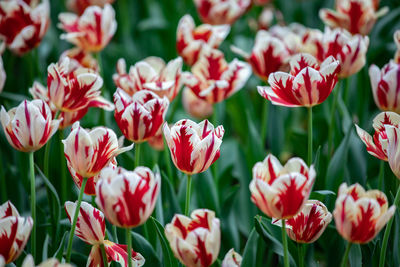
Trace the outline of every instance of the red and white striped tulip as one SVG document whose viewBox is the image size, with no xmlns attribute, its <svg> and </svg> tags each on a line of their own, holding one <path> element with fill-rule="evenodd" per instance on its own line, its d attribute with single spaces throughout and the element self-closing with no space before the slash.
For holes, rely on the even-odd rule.
<svg viewBox="0 0 400 267">
<path fill-rule="evenodd" d="M 148 90 L 162 97 L 166 96 L 171 102 L 179 92 L 182 86 L 181 76 L 182 68 L 182 59 L 179 57 L 165 64 L 164 60 L 158 57 L 148 57 L 143 60 L 138 62 L 134 66 L 130 66 L 129 73 L 126 72 L 126 63 L 124 59 L 119 59 L 117 65 L 117 72 L 113 76 L 114 83 L 117 87 L 122 89 L 130 95 L 132 95 L 141 90 Z"/>
<path fill-rule="evenodd" d="M 386 130 L 386 125 L 390 125 L 395 127 L 399 127 L 400 123 L 400 115 L 393 112 L 382 112 L 375 117 L 373 121 L 373 127 L 375 131 L 374 135 L 372 136 L 362 129 L 357 125 L 356 126 L 357 133 L 362 141 L 366 146 L 368 153 L 377 158 L 388 162 L 388 136 Z"/>
<path fill-rule="evenodd" d="M 323 203 L 317 200 L 308 200 L 305 204 L 300 212 L 293 217 L 286 220 L 286 231 L 289 237 L 294 241 L 300 243 L 312 243 L 316 241 L 322 234 L 331 221 L 332 219 L 332 215 Z M 281 220 L 276 220 L 273 224 L 281 226 L 282 224 Z"/>
<path fill-rule="evenodd" d="M 240 267 L 242 262 L 242 256 L 236 252 L 235 252 L 233 248 L 228 251 L 228 252 L 225 256 L 222 262 L 222 267 Z"/>
<path fill-rule="evenodd" d="M 185 88 L 183 91 L 182 96 L 182 103 L 185 110 L 189 115 L 195 118 L 199 119 L 203 119 L 209 117 L 213 114 L 213 105 L 206 101 L 196 96 L 189 88 Z"/>
<path fill-rule="evenodd" d="M 276 105 L 291 107 L 296 107 L 300 106 L 311 107 L 320 104 L 326 100 L 334 88 L 337 82 L 337 74 L 340 68 L 339 62 L 332 57 L 329 57 L 319 65 L 316 58 L 309 54 L 298 54 L 290 60 L 291 73 L 279 72 L 272 73 L 269 77 L 268 82 L 271 86 L 258 86 L 258 90 L 259 94 Z"/>
<path fill-rule="evenodd" d="M 7 112 L 3 106 L 2 106 L 0 114 L 0 120 L 7 139 L 11 146 L 20 151 L 25 152 L 30 152 L 38 150 L 46 144 L 47 142 L 57 130 L 61 121 L 52 119 L 51 111 L 48 105 L 42 100 L 34 100 L 30 101 L 24 100 L 19 106 L 13 108 Z"/>
<path fill-rule="evenodd" d="M 346 183 L 343 183 L 339 188 L 338 195 L 333 213 L 337 230 L 343 238 L 352 243 L 365 244 L 372 240 L 382 229 L 394 214 L 395 210 L 395 206 L 388 207 L 388 201 L 386 195 L 382 192 L 378 190 L 373 190 L 365 191 L 363 187 L 358 184 L 354 184 L 348 187 Z"/>
<path fill-rule="evenodd" d="M 125 228 L 130 228 L 142 225 L 149 217 L 153 212 L 160 189 L 161 183 L 160 173 L 153 173 L 148 167 L 138 167 L 133 171 L 128 171 L 120 167 L 118 168 L 105 168 L 100 174 L 100 179 L 97 184 L 96 189 L 96 202 L 98 206 L 104 213 L 107 219 L 114 225 Z"/>
<path fill-rule="evenodd" d="M 253 168 L 253 178 L 250 184 L 251 198 L 252 202 L 256 204 L 259 209 L 268 216 L 278 219 L 287 219 L 291 218 L 301 211 L 308 198 L 315 180 L 316 174 L 312 164 L 309 168 L 301 158 L 291 158 L 283 167 L 277 158 L 270 153 L 263 162 L 258 162 Z"/>
<path fill-rule="evenodd" d="M 0 37 L 11 51 L 16 54 L 21 55 L 33 49 L 38 46 L 48 29 L 50 19 L 49 17 L 50 9 L 48 0 L 44 0 L 40 3 L 37 1 L 10 0 L 8 1 L 0 1 Z"/>
<path fill-rule="evenodd" d="M 188 267 L 208 267 L 217 259 L 220 248 L 221 239 L 220 220 L 215 217 L 214 211 L 203 209 L 197 209 L 192 212 L 190 218 L 183 215 L 177 214 L 173 217 L 172 222 L 165 226 L 165 234 L 169 242 L 171 248 L 176 258 L 178 258 L 181 263 Z"/>
<path fill-rule="evenodd" d="M 358 34 L 367 35 L 371 30 L 376 22 L 377 19 L 382 16 L 388 12 L 388 8 L 383 8 L 377 12 L 377 1 L 371 0 L 337 0 L 336 3 L 336 10 L 327 9 L 325 8 L 320 10 L 319 16 L 323 21 L 326 25 L 335 28 L 342 28 L 348 30 L 352 34 Z"/>
<path fill-rule="evenodd" d="M 107 4 L 111 4 L 115 1 L 113 0 L 67 0 L 67 1 L 66 5 L 68 9 L 80 15 L 83 14 L 87 7 L 88 8 L 90 6 L 96 6 L 103 7 Z"/>
<path fill-rule="evenodd" d="M 214 127 L 207 119 L 198 124 L 188 119 L 184 119 L 177 122 L 170 128 L 167 123 L 164 124 L 163 129 L 164 135 L 168 146 L 171 153 L 171 157 L 176 167 L 181 171 L 189 175 L 204 172 L 220 157 L 220 147 L 222 143 L 222 139 L 225 131 L 222 125 L 221 125 L 214 129 Z"/>
<path fill-rule="evenodd" d="M 59 62 L 61 62 L 64 57 L 68 57 L 69 58 L 71 62 L 69 63 L 74 66 L 72 67 L 70 68 L 72 69 L 77 69 L 81 67 L 93 70 L 93 71 L 98 72 L 99 68 L 97 60 L 92 56 L 92 54 L 78 47 L 74 47 L 63 52 L 60 57 Z"/>
<path fill-rule="evenodd" d="M 251 74 L 251 66 L 244 62 L 235 59 L 228 64 L 224 57 L 224 55 L 221 51 L 208 47 L 203 47 L 198 60 L 191 69 L 191 73 L 187 72 L 185 73 L 184 80 L 185 85 L 193 91 L 199 98 L 203 99 L 212 104 L 220 102 L 229 97 L 242 88 L 243 88 Z"/>
<path fill-rule="evenodd" d="M 394 34 L 394 40 L 397 47 L 397 49 L 394 57 L 394 61 L 399 64 L 400 62 L 400 30 L 397 30 Z"/>
<path fill-rule="evenodd" d="M 129 140 L 136 143 L 141 143 L 146 141 L 150 138 L 155 136 L 163 123 L 169 104 L 168 98 L 164 96 L 163 98 L 152 92 L 147 90 L 137 91 L 132 97 L 120 88 L 119 87 L 114 95 L 115 111 L 115 118 L 118 125 L 125 137 Z"/>
<path fill-rule="evenodd" d="M 17 210 L 11 202 L 8 201 L 0 206 L 0 258 L 3 258 L 5 264 L 11 263 L 19 257 L 23 250 L 29 238 L 33 224 L 33 221 L 31 217 L 24 218 L 20 216 Z"/>
<path fill-rule="evenodd" d="M 59 27 L 66 32 L 59 37 L 79 47 L 84 50 L 91 52 L 99 52 L 105 48 L 112 38 L 117 28 L 117 23 L 115 19 L 115 12 L 110 4 L 105 4 L 103 8 L 96 6 L 91 6 L 87 8 L 81 16 L 79 16 L 73 13 L 60 13 L 59 18 L 60 22 Z"/>
<path fill-rule="evenodd" d="M 207 23 L 213 25 L 232 24 L 240 17 L 250 8 L 251 4 L 251 0 L 194 0 L 194 3 L 197 9 L 198 14 L 203 23 Z"/>
<path fill-rule="evenodd" d="M 197 27 L 196 27 L 192 17 L 189 15 L 184 15 L 179 22 L 177 30 L 177 39 L 176 43 L 178 54 L 182 57 L 186 64 L 193 65 L 197 60 L 201 50 L 205 46 L 209 46 L 213 48 L 218 48 L 219 46 L 230 32 L 230 25 L 221 25 L 213 26 L 209 24 L 203 24 Z"/>
<path fill-rule="evenodd" d="M 155 136 L 148 139 L 148 144 L 154 149 L 158 151 L 163 151 L 164 149 L 164 140 L 162 131 L 162 127 L 160 127 Z"/>
<path fill-rule="evenodd" d="M 400 136 L 400 130 L 399 125 L 384 125 L 387 138 L 387 156 L 389 165 L 392 171 L 395 175 L 396 177 L 400 179 L 400 144 L 399 140 Z M 396 114 L 396 115 L 400 117 L 400 116 Z"/>
<path fill-rule="evenodd" d="M 74 267 L 70 264 L 66 263 L 63 264 L 59 262 L 57 258 L 51 258 L 44 261 L 36 267 Z M 28 254 L 25 258 L 22 264 L 22 267 L 34 267 L 36 266 L 34 262 L 32 255 Z M 0 266 L 2 266 L 1 264 L 1 260 L 0 262 Z"/>
</svg>

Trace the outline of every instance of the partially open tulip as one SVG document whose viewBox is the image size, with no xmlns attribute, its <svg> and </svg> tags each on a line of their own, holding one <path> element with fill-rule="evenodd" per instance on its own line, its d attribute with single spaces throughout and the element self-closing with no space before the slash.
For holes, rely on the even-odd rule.
<svg viewBox="0 0 400 267">
<path fill-rule="evenodd" d="M 348 187 L 346 183 L 343 183 L 339 188 L 338 195 L 333 213 L 337 230 L 343 238 L 352 243 L 365 244 L 372 240 L 382 229 L 394 214 L 395 210 L 395 206 L 388 207 L 388 201 L 385 194 L 378 190 L 373 190 L 365 191 L 361 185 L 355 184 Z"/>
<path fill-rule="evenodd" d="M 374 97 L 375 103 L 380 110 L 385 111 L 392 111 L 400 114 L 400 92 L 398 89 L 400 86 L 400 76 L 398 75 L 400 72 L 400 65 L 391 60 L 389 63 L 384 66 L 381 70 L 375 65 L 371 65 L 369 69 L 369 74 L 371 83 L 372 91 Z"/>
<path fill-rule="evenodd" d="M 148 167 L 138 167 L 133 171 L 128 171 L 120 167 L 118 168 L 105 168 L 100 174 L 100 179 L 97 184 L 96 191 L 96 202 L 99 207 L 104 213 L 107 219 L 114 225 L 125 228 L 130 228 L 142 225 L 149 217 L 153 212 L 160 189 L 161 183 L 160 173 L 153 173 Z"/>
<path fill-rule="evenodd" d="M 198 60 L 191 69 L 191 73 L 185 73 L 184 81 L 185 85 L 193 91 L 199 98 L 203 99 L 212 104 L 220 102 L 224 100 L 242 88 L 247 81 L 251 74 L 251 68 L 249 64 L 235 59 L 228 64 L 225 59 L 224 55 L 221 51 L 208 47 L 204 47 L 201 52 Z"/>
<path fill-rule="evenodd" d="M 141 143 L 148 140 L 149 138 L 154 137 L 162 125 L 169 106 L 169 101 L 167 97 L 160 98 L 157 94 L 147 90 L 137 91 L 132 97 L 120 88 L 119 87 L 114 95 L 115 111 L 115 118 L 118 125 L 125 137 L 129 140 L 136 143 Z"/>
<path fill-rule="evenodd" d="M 192 17 L 189 15 L 184 15 L 179 22 L 177 30 L 177 39 L 176 44 L 178 53 L 188 65 L 193 65 L 197 60 L 201 50 L 203 46 L 207 45 L 213 48 L 218 48 L 219 46 L 229 33 L 230 29 L 230 25 L 221 25 L 213 26 L 209 24 L 203 24 L 197 27 L 196 27 Z"/>
<path fill-rule="evenodd" d="M 356 126 L 357 133 L 362 141 L 366 146 L 368 153 L 377 158 L 386 161 L 388 160 L 388 151 L 387 153 L 388 145 L 388 137 L 385 126 L 390 125 L 396 127 L 400 126 L 400 115 L 393 112 L 382 112 L 375 117 L 373 121 L 373 127 L 375 131 L 374 135 L 372 136 L 362 129 L 357 125 Z"/>
<path fill-rule="evenodd" d="M 8 1 L 0 1 L 0 36 L 10 50 L 16 54 L 21 55 L 36 47 L 41 41 L 47 31 L 49 24 L 49 15 L 50 9 L 48 0 L 44 0 L 40 3 L 37 1 L 10 0 Z"/>
<path fill-rule="evenodd" d="M 336 3 L 336 10 L 326 9 L 321 9 L 319 14 L 324 23 L 329 26 L 335 28 L 343 28 L 347 30 L 353 34 L 359 34 L 366 35 L 370 32 L 374 25 L 377 19 L 382 16 L 388 12 L 388 8 L 382 8 L 381 10 L 377 11 L 376 1 L 372 0 L 337 0 Z"/>
<path fill-rule="evenodd" d="M 95 70 L 93 71 L 98 72 L 99 68 L 97 60 L 92 56 L 92 54 L 78 47 L 74 47 L 63 52 L 60 57 L 59 62 L 61 62 L 64 57 L 68 57 L 71 62 L 69 63 L 74 66 L 70 68 L 72 69 L 76 69 L 80 67 Z"/>
<path fill-rule="evenodd" d="M 253 178 L 250 184 L 251 198 L 252 202 L 256 204 L 258 208 L 268 216 L 278 219 L 288 219 L 296 215 L 302 209 L 308 198 L 315 180 L 316 174 L 313 165 L 309 168 L 301 158 L 291 158 L 283 167 L 277 158 L 270 154 L 265 159 L 263 162 L 258 162 L 253 168 Z"/>
<path fill-rule="evenodd" d="M 387 136 L 387 156 L 389 165 L 396 177 L 400 179 L 400 131 L 399 124 L 397 125 L 384 125 L 386 134 Z M 400 116 L 396 114 L 398 117 L 396 118 L 399 118 Z"/>
<path fill-rule="evenodd" d="M 224 134 L 224 130 L 223 126 L 218 126 L 216 129 L 207 119 L 198 124 L 188 119 L 184 119 L 177 122 L 170 128 L 166 122 L 164 125 L 163 130 L 166 141 L 171 153 L 171 157 L 176 167 L 183 172 L 190 175 L 206 171 L 220 156 L 220 147 L 222 143 L 222 139 Z"/>
<path fill-rule="evenodd" d="M 240 267 L 242 262 L 242 256 L 236 252 L 235 252 L 233 248 L 228 251 L 228 252 L 225 256 L 222 262 L 222 267 Z"/>
<path fill-rule="evenodd" d="M 59 27 L 67 33 L 61 35 L 61 39 L 64 39 L 86 51 L 94 52 L 98 52 L 104 49 L 104 48 L 112 38 L 117 28 L 117 23 L 115 19 L 115 12 L 111 5 L 107 4 L 103 8 L 96 6 L 91 6 L 87 8 L 81 16 L 79 16 L 73 13 L 60 13 L 59 18 L 60 22 Z"/>
<path fill-rule="evenodd" d="M 43 100 L 37 100 L 29 101 L 25 100 L 17 107 L 13 108 L 7 112 L 3 106 L 2 106 L 0 114 L 0 120 L 7 139 L 11 146 L 20 151 L 25 152 L 30 152 L 38 150 L 47 143 L 47 142 L 57 130 L 61 120 L 53 120 L 51 111 L 48 105 Z"/>
<path fill-rule="evenodd" d="M 179 92 L 182 86 L 181 76 L 182 60 L 180 57 L 170 61 L 166 65 L 164 60 L 158 57 L 148 57 L 143 60 L 138 62 L 134 66 L 130 66 L 129 73 L 126 72 L 126 63 L 124 59 L 119 59 L 117 65 L 117 73 L 113 75 L 113 79 L 116 86 L 122 89 L 130 95 L 142 90 L 149 90 L 161 97 L 167 96 L 171 102 Z"/>
<path fill-rule="evenodd" d="M 0 206 L 0 258 L 2 257 L 5 263 L 6 264 L 10 263 L 17 259 L 23 251 L 26 244 L 29 238 L 33 224 L 33 221 L 31 217 L 24 218 L 20 216 L 17 210 L 11 202 L 8 201 Z"/>
<path fill-rule="evenodd" d="M 196 96 L 189 88 L 185 88 L 183 91 L 182 96 L 182 103 L 185 110 L 189 115 L 195 118 L 199 119 L 203 119 L 209 117 L 213 114 L 213 105 L 206 101 Z"/>
<path fill-rule="evenodd" d="M 213 211 L 205 209 L 197 209 L 192 212 L 190 218 L 183 215 L 177 214 L 173 217 L 172 222 L 165 226 L 165 234 L 172 250 L 181 263 L 188 267 L 208 267 L 217 259 L 220 248 L 221 239 L 220 222 L 219 218 L 215 218 L 215 214 Z"/>
<path fill-rule="evenodd" d="M 286 231 L 289 237 L 294 241 L 300 243 L 312 243 L 316 241 L 322 234 L 331 221 L 332 219 L 332 215 L 323 203 L 317 200 L 308 200 L 303 207 L 300 212 L 293 217 L 286 220 Z M 281 226 L 282 222 L 278 220 L 273 223 L 280 226 Z"/>
<path fill-rule="evenodd" d="M 207 23 L 213 25 L 232 24 L 241 16 L 247 11 L 251 4 L 251 0 L 194 0 L 195 5 L 198 13 L 203 23 Z"/>
<path fill-rule="evenodd" d="M 90 6 L 96 6 L 103 7 L 107 4 L 110 4 L 114 2 L 114 0 L 67 0 L 66 5 L 68 9 L 80 15 Z"/>
<path fill-rule="evenodd" d="M 269 100 L 276 105 L 291 107 L 303 106 L 310 107 L 320 104 L 325 101 L 332 91 L 337 82 L 337 73 L 340 71 L 339 62 L 332 57 L 329 57 L 319 65 L 316 58 L 309 54 L 298 54 L 290 60 L 291 73 L 279 72 L 272 73 L 269 77 L 268 82 L 271 86 L 258 86 L 258 91 L 260 95 Z"/>
</svg>

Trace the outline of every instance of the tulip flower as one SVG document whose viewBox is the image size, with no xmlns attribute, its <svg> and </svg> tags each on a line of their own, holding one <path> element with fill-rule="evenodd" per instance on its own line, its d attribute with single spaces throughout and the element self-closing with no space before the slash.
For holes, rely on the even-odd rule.
<svg viewBox="0 0 400 267">
<path fill-rule="evenodd" d="M 166 96 L 171 101 L 175 98 L 182 86 L 181 77 L 182 59 L 179 57 L 165 64 L 164 60 L 158 57 L 150 57 L 138 62 L 133 66 L 130 67 L 129 73 L 126 73 L 126 63 L 124 59 L 119 59 L 117 65 L 117 73 L 113 75 L 113 79 L 116 86 L 122 89 L 130 95 L 132 95 L 141 90 L 149 90 L 161 97 Z"/>
<path fill-rule="evenodd" d="M 225 60 L 224 55 L 221 51 L 208 47 L 204 47 L 201 51 L 198 61 L 193 66 L 191 69 L 191 73 L 185 73 L 185 85 L 190 89 L 200 98 L 212 104 L 220 102 L 229 97 L 242 88 L 247 81 L 251 74 L 251 68 L 249 64 L 235 59 L 228 64 Z"/>
<path fill-rule="evenodd" d="M 0 43 L 0 93 L 2 92 L 5 84 L 6 78 L 7 77 L 6 74 L 4 67 L 4 64 L 1 56 L 2 52 L 2 46 Z"/>
<path fill-rule="evenodd" d="M 9 200 L 0 206 L 0 263 L 2 258 L 4 263 L 7 264 L 12 262 L 18 258 L 22 252 L 29 238 L 33 224 L 33 221 L 31 217 L 24 218 L 20 216 L 17 210 L 11 202 Z"/>
<path fill-rule="evenodd" d="M 394 34 L 394 40 L 397 47 L 397 49 L 394 59 L 395 63 L 400 63 L 400 30 L 397 30 Z"/>
<path fill-rule="evenodd" d="M 376 10 L 377 8 L 376 1 L 372 0 L 340 0 L 336 2 L 336 10 L 326 9 L 321 9 L 319 15 L 326 25 L 335 28 L 342 28 L 348 30 L 352 34 L 359 34 L 366 35 L 370 32 L 376 21 L 380 17 L 384 15 L 388 12 L 388 8 L 385 7 L 378 11 Z"/>
<path fill-rule="evenodd" d="M 152 137 L 148 139 L 148 144 L 154 149 L 158 151 L 160 151 L 164 150 L 164 140 L 162 131 L 162 127 L 160 127 L 155 136 Z"/>
<path fill-rule="evenodd" d="M 61 264 L 58 260 L 57 258 L 51 258 L 46 260 L 37 266 L 38 267 L 74 267 L 70 264 Z M 34 259 L 33 258 L 30 254 L 26 256 L 22 264 L 22 267 L 35 267 Z M 0 262 L 0 267 L 1 265 L 1 260 Z"/>
<path fill-rule="evenodd" d="M 192 17 L 190 15 L 186 15 L 180 19 L 177 30 L 177 39 L 176 43 L 178 54 L 182 57 L 186 64 L 193 65 L 197 60 L 201 50 L 202 50 L 203 46 L 209 46 L 213 48 L 218 48 L 219 46 L 229 33 L 230 29 L 230 25 L 221 25 L 213 26 L 209 24 L 203 24 L 197 27 L 196 27 Z"/>
<path fill-rule="evenodd" d="M 236 252 L 235 252 L 233 248 L 228 251 L 228 252 L 225 256 L 222 262 L 222 267 L 240 267 L 242 262 L 242 256 Z"/>
<path fill-rule="evenodd" d="M 97 61 L 90 53 L 85 51 L 78 47 L 74 47 L 76 48 L 69 49 L 63 52 L 60 57 L 59 62 L 61 62 L 63 58 L 68 57 L 71 62 L 69 63 L 72 65 L 71 69 L 77 69 L 81 67 L 84 68 L 90 69 L 96 72 L 100 71 L 99 70 L 98 62 Z"/>
<path fill-rule="evenodd" d="M 257 20 L 257 29 L 260 30 L 268 30 L 271 26 L 273 23 L 274 18 L 276 10 L 274 8 L 267 6 L 269 7 L 264 7 L 262 11 Z"/>
<path fill-rule="evenodd" d="M 220 248 L 221 239 L 220 222 L 218 218 L 215 218 L 215 214 L 213 211 L 205 209 L 197 209 L 192 212 L 190 218 L 183 215 L 178 214 L 173 217 L 172 222 L 165 226 L 165 234 L 169 242 L 171 248 L 176 258 L 178 258 L 181 263 L 188 267 L 208 267 L 217 259 Z"/>
<path fill-rule="evenodd" d="M 114 0 L 67 0 L 66 5 L 68 9 L 78 14 L 79 15 L 83 14 L 86 9 L 87 8 L 91 6 L 95 6 L 104 7 L 106 4 L 110 4 L 114 2 Z"/>
<path fill-rule="evenodd" d="M 357 133 L 362 141 L 366 145 L 368 153 L 377 158 L 388 162 L 388 134 L 386 131 L 386 125 L 390 125 L 395 127 L 399 127 L 400 123 L 400 115 L 393 112 L 382 112 L 375 117 L 373 121 L 373 127 L 375 131 L 373 137 L 366 132 L 357 125 L 356 126 Z"/>
<path fill-rule="evenodd" d="M 199 16 L 203 23 L 207 23 L 213 25 L 232 24 L 241 16 L 246 12 L 251 5 L 251 0 L 244 0 L 240 1 L 236 0 L 194 0 L 194 3 L 197 9 Z"/>
<path fill-rule="evenodd" d="M 118 88 L 114 95 L 115 111 L 115 118 L 118 125 L 124 135 L 127 139 L 136 143 L 141 143 L 156 135 L 164 120 L 169 105 L 169 101 L 167 97 L 160 98 L 158 95 L 150 91 L 146 90 L 139 91 L 131 97 L 126 92 L 119 88 Z"/>
<path fill-rule="evenodd" d="M 97 6 L 89 6 L 80 17 L 73 13 L 60 13 L 59 18 L 60 22 L 59 27 L 67 33 L 61 35 L 61 39 L 64 39 L 86 51 L 93 52 L 98 52 L 104 49 L 112 38 L 117 28 L 117 23 L 115 19 L 115 12 L 111 5 L 105 3 L 104 8 Z"/>
<path fill-rule="evenodd" d="M 21 55 L 29 51 L 38 46 L 47 31 L 49 24 L 49 17 L 50 9 L 48 0 L 44 0 L 40 3 L 37 1 L 9 0 L 9 1 L 0 1 L 0 37 L 11 51 L 16 54 Z"/>
<path fill-rule="evenodd" d="M 213 105 L 197 97 L 190 89 L 186 88 L 183 90 L 182 97 L 182 103 L 185 110 L 189 115 L 195 118 L 199 119 L 203 119 L 209 117 L 213 114 Z"/>
</svg>

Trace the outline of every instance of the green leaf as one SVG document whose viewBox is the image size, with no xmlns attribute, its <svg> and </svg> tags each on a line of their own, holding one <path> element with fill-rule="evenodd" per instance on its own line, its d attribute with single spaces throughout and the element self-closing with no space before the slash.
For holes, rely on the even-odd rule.
<svg viewBox="0 0 400 267">
<path fill-rule="evenodd" d="M 146 262 L 145 261 L 145 266 L 158 266 L 162 265 L 154 250 L 150 243 L 143 237 L 139 234 L 133 231 L 131 231 L 132 237 L 132 247 L 135 252 L 139 252 L 145 258 Z"/>
<path fill-rule="evenodd" d="M 253 228 L 246 243 L 243 254 L 242 262 L 241 266 L 255 266 L 256 262 L 257 244 L 259 237 L 257 231 Z"/>
<path fill-rule="evenodd" d="M 350 266 L 353 267 L 361 267 L 362 265 L 362 257 L 361 248 L 359 244 L 353 244 L 350 250 L 349 254 L 349 258 Z"/>
<path fill-rule="evenodd" d="M 61 261 L 63 254 L 64 248 L 64 244 L 65 240 L 67 237 L 69 233 L 69 231 L 66 231 L 63 236 L 61 240 L 58 248 L 53 256 L 53 257 L 59 259 L 57 260 Z"/>
</svg>

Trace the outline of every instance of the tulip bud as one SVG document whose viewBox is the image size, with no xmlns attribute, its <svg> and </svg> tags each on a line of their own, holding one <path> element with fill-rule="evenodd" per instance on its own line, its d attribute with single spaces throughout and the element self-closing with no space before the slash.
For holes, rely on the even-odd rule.
<svg viewBox="0 0 400 267">
<path fill-rule="evenodd" d="M 235 252 L 233 248 L 229 250 L 227 254 L 226 254 L 222 263 L 222 267 L 240 267 L 242 262 L 242 256 L 236 252 Z"/>
</svg>

